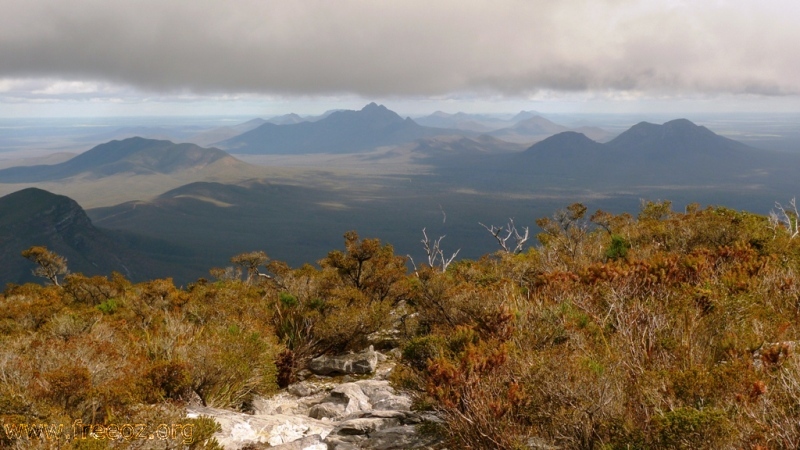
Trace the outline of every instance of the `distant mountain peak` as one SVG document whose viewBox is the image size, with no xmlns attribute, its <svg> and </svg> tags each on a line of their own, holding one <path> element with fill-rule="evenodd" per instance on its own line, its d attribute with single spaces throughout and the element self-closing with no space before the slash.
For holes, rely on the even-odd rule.
<svg viewBox="0 0 800 450">
<path fill-rule="evenodd" d="M 431 114 L 430 113 L 430 117 L 438 117 L 445 118 L 450 117 L 453 115 L 448 113 L 438 110 Z"/>
<path fill-rule="evenodd" d="M 542 141 L 543 142 L 547 141 L 565 143 L 582 143 L 586 142 L 591 143 L 597 143 L 592 140 L 582 133 L 573 131 L 565 131 L 554 135 Z"/>
<path fill-rule="evenodd" d="M 595 149 L 602 145 L 597 142 L 592 140 L 582 133 L 571 131 L 564 131 L 549 137 L 531 146 L 526 152 L 535 152 L 541 149 L 579 149 L 590 148 Z"/>
<path fill-rule="evenodd" d="M 410 142 L 423 137 L 443 133 L 440 130 L 421 126 L 412 119 L 402 117 L 383 105 L 371 102 L 359 110 L 345 110 L 333 112 L 329 116 L 314 122 L 306 122 L 288 126 L 263 126 L 217 144 L 235 153 L 266 154 L 337 153 L 361 152 L 381 146 Z"/>
<path fill-rule="evenodd" d="M 361 111 L 388 111 L 388 107 L 387 109 L 384 105 L 379 105 L 374 102 L 371 102 L 363 107 Z"/>
<path fill-rule="evenodd" d="M 699 127 L 699 126 L 687 119 L 683 118 L 679 118 L 667 122 L 663 125 L 668 126 L 688 126 Z"/>
<path fill-rule="evenodd" d="M 612 147 L 619 150 L 676 158 L 683 158 L 698 157 L 702 155 L 718 157 L 727 157 L 734 153 L 753 149 L 746 145 L 718 135 L 707 128 L 696 124 L 686 119 L 675 119 L 660 125 L 647 122 L 640 122 L 618 136 L 608 143 Z"/>
<path fill-rule="evenodd" d="M 66 210 L 79 208 L 76 202 L 68 197 L 61 195 L 54 194 L 48 191 L 34 187 L 30 187 L 12 193 L 0 198 L 0 211 L 6 212 L 0 220 L 0 226 L 4 226 L 13 222 L 36 217 L 41 214 L 45 213 L 50 213 L 54 210 Z"/>
<path fill-rule="evenodd" d="M 559 164 L 571 161 L 576 162 L 586 162 L 598 157 L 607 151 L 604 145 L 592 140 L 583 134 L 578 132 L 570 131 L 565 131 L 549 137 L 533 145 L 522 153 L 524 156 L 538 159 L 540 161 L 559 162 Z"/>
<path fill-rule="evenodd" d="M 535 117 L 539 116 L 540 114 L 536 111 L 530 111 L 522 110 L 514 116 L 511 120 L 513 122 L 517 122 Z"/>
</svg>

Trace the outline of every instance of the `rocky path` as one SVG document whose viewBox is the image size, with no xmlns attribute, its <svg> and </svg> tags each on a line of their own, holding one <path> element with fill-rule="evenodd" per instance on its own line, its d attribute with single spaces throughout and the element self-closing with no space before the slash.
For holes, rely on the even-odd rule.
<svg viewBox="0 0 800 450">
<path fill-rule="evenodd" d="M 226 450 L 253 450 L 269 448 L 287 450 L 340 450 L 363 449 L 385 450 L 402 449 L 436 449 L 439 441 L 435 437 L 419 433 L 417 425 L 425 421 L 437 421 L 436 417 L 411 411 L 411 398 L 392 389 L 386 378 L 395 365 L 390 359 L 371 349 L 364 352 L 336 357 L 325 357 L 312 361 L 310 368 L 313 372 L 303 382 L 292 385 L 272 398 L 258 398 L 254 403 L 254 414 L 248 414 L 226 410 L 197 406 L 187 407 L 190 418 L 202 415 L 213 417 L 223 429 L 214 436 Z M 335 377 L 319 375 L 324 373 Z"/>
</svg>

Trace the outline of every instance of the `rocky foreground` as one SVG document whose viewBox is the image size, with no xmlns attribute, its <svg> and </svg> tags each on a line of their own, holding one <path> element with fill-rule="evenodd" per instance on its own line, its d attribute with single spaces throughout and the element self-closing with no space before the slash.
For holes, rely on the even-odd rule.
<svg viewBox="0 0 800 450">
<path fill-rule="evenodd" d="M 213 435 L 226 450 L 253 450 L 265 448 L 289 450 L 339 450 L 362 449 L 386 450 L 399 449 L 435 449 L 440 442 L 437 437 L 419 432 L 418 425 L 426 421 L 438 421 L 434 415 L 411 411 L 411 398 L 394 390 L 386 378 L 395 365 L 390 359 L 371 348 L 361 353 L 332 357 L 323 357 L 313 360 L 305 380 L 289 386 L 286 390 L 271 398 L 258 398 L 254 403 L 253 414 L 199 406 L 188 407 L 188 417 L 210 416 L 221 425 L 221 431 Z"/>
</svg>

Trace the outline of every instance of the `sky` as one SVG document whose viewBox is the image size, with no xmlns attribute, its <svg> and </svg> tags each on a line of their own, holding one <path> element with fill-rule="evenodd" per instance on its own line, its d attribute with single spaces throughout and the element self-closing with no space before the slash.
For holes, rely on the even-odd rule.
<svg viewBox="0 0 800 450">
<path fill-rule="evenodd" d="M 274 115 L 286 113 L 315 114 L 334 108 L 356 109 L 373 100 L 407 115 L 430 113 L 436 110 L 497 113 L 530 110 L 549 112 L 800 112 L 800 3 L 795 0 L 348 0 L 148 0 L 126 1 L 90 0 L 0 0 L 0 117 L 168 115 Z"/>
</svg>

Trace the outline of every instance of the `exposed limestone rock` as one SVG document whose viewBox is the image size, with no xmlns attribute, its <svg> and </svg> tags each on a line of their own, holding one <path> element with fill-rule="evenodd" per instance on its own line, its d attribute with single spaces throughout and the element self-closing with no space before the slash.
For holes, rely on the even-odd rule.
<svg viewBox="0 0 800 450">
<path fill-rule="evenodd" d="M 220 424 L 222 431 L 214 435 L 226 450 L 256 450 L 264 448 L 276 448 L 286 450 L 325 450 L 369 449 L 380 450 L 407 449 L 432 449 L 439 443 L 436 437 L 419 434 L 416 425 L 426 420 L 439 420 L 410 410 L 411 399 L 395 391 L 386 379 L 379 379 L 379 373 L 388 374 L 393 364 L 371 349 L 357 355 L 344 355 L 348 358 L 367 356 L 373 360 L 373 378 L 337 383 L 332 378 L 312 376 L 307 380 L 291 385 L 284 391 L 270 398 L 258 398 L 253 401 L 253 415 L 197 406 L 189 408 L 189 417 L 204 415 L 212 417 Z M 381 360 L 379 370 L 375 371 L 377 360 Z"/>
<path fill-rule="evenodd" d="M 269 447 L 270 449 L 275 450 L 328 450 L 328 446 L 322 439 L 321 435 L 312 435 L 292 442 L 275 446 Z"/>
<path fill-rule="evenodd" d="M 418 433 L 415 426 L 411 425 L 400 426 L 382 429 L 370 434 L 369 439 L 362 448 L 374 450 L 387 450 L 418 449 L 429 448 L 439 442 L 435 437 L 422 435 Z"/>
<path fill-rule="evenodd" d="M 300 382 L 292 385 L 287 388 L 287 392 L 297 397 L 307 397 L 315 394 L 321 391 L 323 389 L 319 386 L 308 382 Z"/>
<path fill-rule="evenodd" d="M 360 418 L 358 419 L 351 419 L 343 422 L 333 431 L 337 434 L 344 435 L 367 435 L 381 429 L 393 427 L 399 425 L 399 421 L 395 419 L 381 418 Z"/>
<path fill-rule="evenodd" d="M 347 405 L 345 408 L 345 414 L 348 415 L 362 411 L 371 410 L 372 408 L 369 398 L 356 383 L 346 383 L 336 387 L 331 393 L 331 397 L 341 399 L 347 399 Z"/>
<path fill-rule="evenodd" d="M 324 355 L 314 359 L 309 363 L 309 368 L 314 374 L 321 375 L 364 374 L 369 374 L 374 373 L 378 362 L 378 354 L 371 347 L 364 352 L 337 356 L 330 356 Z"/>
<path fill-rule="evenodd" d="M 221 427 L 221 432 L 213 435 L 225 449 L 239 449 L 248 444 L 267 443 L 273 446 L 292 442 L 313 435 L 319 435 L 323 440 L 334 428 L 333 424 L 316 420 L 306 416 L 285 415 L 281 414 L 269 415 L 250 415 L 221 409 L 198 406 L 188 407 L 188 417 L 198 417 L 202 415 L 213 417 Z"/>
<path fill-rule="evenodd" d="M 309 411 L 309 416 L 313 418 L 321 420 L 324 419 L 338 419 L 345 416 L 345 405 L 341 403 L 326 402 L 313 406 Z"/>
<path fill-rule="evenodd" d="M 410 410 L 411 404 L 411 399 L 406 396 L 401 396 L 395 395 L 394 389 L 389 385 L 388 381 L 382 380 L 361 380 L 356 383 L 367 396 L 374 410 L 402 410 L 400 411 Z"/>
</svg>

